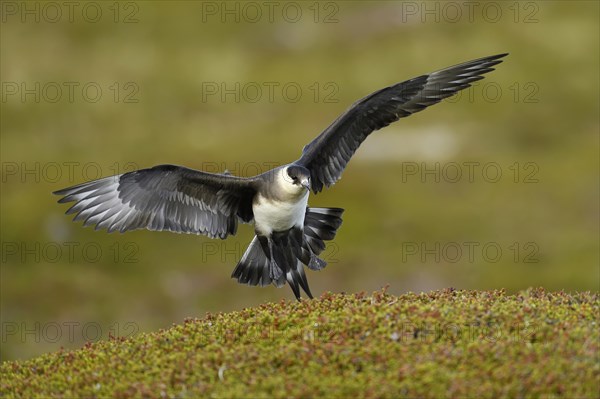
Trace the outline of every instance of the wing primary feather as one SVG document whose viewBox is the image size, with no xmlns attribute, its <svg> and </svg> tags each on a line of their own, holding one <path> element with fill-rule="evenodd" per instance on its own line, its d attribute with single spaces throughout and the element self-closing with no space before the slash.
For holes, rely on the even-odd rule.
<svg viewBox="0 0 600 399">
<path fill-rule="evenodd" d="M 351 107 L 318 136 L 304 147 L 302 155 L 295 163 L 306 167 L 311 173 L 311 188 L 314 193 L 321 192 L 324 186 L 329 187 L 339 180 L 351 157 L 362 143 L 372 132 L 380 129 L 398 120 L 423 110 L 468 87 L 474 82 L 483 79 L 483 75 L 494 70 L 492 67 L 502 62 L 501 58 L 508 54 L 504 53 L 469 61 L 414 78 L 379 90 L 354 103 Z"/>
<path fill-rule="evenodd" d="M 253 199 L 258 187 L 256 178 L 242 178 L 230 175 L 220 175 L 203 172 L 172 165 L 160 165 L 155 167 L 104 178 L 55 191 L 54 194 L 60 195 L 59 203 L 74 202 L 65 213 L 74 215 L 73 221 L 82 221 L 85 226 L 92 225 L 97 229 L 105 229 L 109 232 L 118 230 L 122 232 L 141 228 L 207 235 L 214 238 L 224 238 L 237 232 L 237 223 L 238 215 L 243 215 L 246 222 L 250 222 L 253 218 L 251 212 Z"/>
</svg>

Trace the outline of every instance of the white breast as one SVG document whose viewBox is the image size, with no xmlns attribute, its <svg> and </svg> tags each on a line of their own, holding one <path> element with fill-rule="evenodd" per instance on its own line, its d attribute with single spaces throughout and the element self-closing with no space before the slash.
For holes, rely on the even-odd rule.
<svg viewBox="0 0 600 399">
<path fill-rule="evenodd" d="M 296 226 L 301 227 L 304 225 L 304 219 L 309 195 L 307 190 L 305 194 L 294 201 L 285 201 L 269 200 L 259 195 L 258 199 L 253 206 L 253 210 L 256 230 L 264 235 L 269 235 L 273 232 L 284 231 Z"/>
</svg>

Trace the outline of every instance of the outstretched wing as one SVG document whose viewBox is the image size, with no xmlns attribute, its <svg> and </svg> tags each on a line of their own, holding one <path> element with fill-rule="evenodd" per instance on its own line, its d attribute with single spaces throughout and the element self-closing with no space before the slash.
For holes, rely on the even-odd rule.
<svg viewBox="0 0 600 399">
<path fill-rule="evenodd" d="M 96 229 L 106 229 L 110 232 L 117 230 L 121 232 L 145 228 L 150 230 L 169 231 L 183 233 L 203 234 L 213 238 L 225 238 L 230 234 L 235 234 L 239 217 L 244 223 L 253 220 L 252 200 L 256 191 L 254 180 L 226 175 L 212 174 L 172 165 L 161 165 L 154 167 L 100 179 L 57 191 L 53 193 L 64 197 L 58 203 L 75 202 L 66 214 L 76 214 L 74 221 L 83 220 L 85 225 L 95 225 Z"/>
<path fill-rule="evenodd" d="M 324 186 L 330 187 L 339 179 L 351 157 L 368 135 L 374 131 L 382 128 L 399 119 L 420 111 L 468 87 L 474 82 L 483 79 L 482 75 L 493 70 L 493 66 L 499 64 L 506 54 L 500 54 L 467 62 L 409 80 L 380 90 L 356 102 L 315 139 L 304 147 L 302 157 L 294 163 L 305 166 L 311 173 L 311 188 L 316 193 L 320 192 Z"/>
</svg>

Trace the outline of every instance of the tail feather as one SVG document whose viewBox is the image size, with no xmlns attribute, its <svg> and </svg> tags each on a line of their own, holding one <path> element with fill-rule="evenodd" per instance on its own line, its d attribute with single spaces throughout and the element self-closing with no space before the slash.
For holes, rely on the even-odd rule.
<svg viewBox="0 0 600 399">
<path fill-rule="evenodd" d="M 293 292 L 297 300 L 300 300 L 300 294 L 299 283 L 300 279 L 296 270 L 292 269 L 291 268 L 286 274 L 287 281 Z"/>
<path fill-rule="evenodd" d="M 325 241 L 334 239 L 338 228 L 341 226 L 342 222 L 341 214 L 345 211 L 341 208 L 307 208 L 305 219 L 304 230 L 305 240 L 310 250 L 313 254 L 318 255 L 326 248 Z"/>
<path fill-rule="evenodd" d="M 254 286 L 258 285 L 263 286 L 269 285 L 273 281 L 270 274 L 270 261 L 265 255 L 257 236 L 255 236 L 248 248 L 232 273 L 232 278 L 236 278 L 239 283 L 246 284 Z"/>
<path fill-rule="evenodd" d="M 303 264 L 301 262 L 297 261 L 295 269 L 290 269 L 286 275 L 288 284 L 289 284 L 296 298 L 300 301 L 300 292 L 299 287 L 303 288 L 302 289 L 311 300 L 313 297 L 312 293 L 311 293 L 305 273 Z"/>
<path fill-rule="evenodd" d="M 298 282 L 304 291 L 311 300 L 313 297 L 312 293 L 311 293 L 305 273 L 303 264 L 301 262 L 297 262 L 297 272 Z"/>
<path fill-rule="evenodd" d="M 294 228 L 284 232 L 273 232 L 271 238 L 272 244 L 273 260 L 286 275 L 289 270 L 294 269 L 297 262 L 296 252 L 294 248 Z"/>
<path fill-rule="evenodd" d="M 328 264 L 317 256 L 325 249 L 325 241 L 333 239 L 342 223 L 341 215 L 345 211 L 340 208 L 307 208 L 305 216 L 304 229 L 293 229 L 283 232 L 278 232 L 269 237 L 255 236 L 248 248 L 232 273 L 232 278 L 236 278 L 242 284 L 266 286 L 272 283 L 278 287 L 282 286 L 287 281 L 297 299 L 300 300 L 300 288 L 304 291 L 310 299 L 312 296 L 304 270 L 304 265 L 313 270 L 321 270 Z"/>
</svg>

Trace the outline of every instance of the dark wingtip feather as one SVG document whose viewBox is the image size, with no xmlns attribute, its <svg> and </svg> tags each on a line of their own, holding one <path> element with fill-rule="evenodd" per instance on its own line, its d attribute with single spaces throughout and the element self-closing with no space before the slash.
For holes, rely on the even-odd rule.
<svg viewBox="0 0 600 399">
<path fill-rule="evenodd" d="M 480 68 L 479 73 L 484 74 L 495 70 L 493 66 L 497 65 L 503 62 L 502 58 L 508 55 L 510 53 L 503 53 L 495 55 L 481 58 L 467 63 L 468 64 L 473 64 L 477 65 L 477 64 L 481 65 L 481 70 Z"/>
<path fill-rule="evenodd" d="M 58 204 L 66 203 L 74 201 L 69 194 L 71 193 L 71 187 L 67 188 L 65 188 L 58 190 L 52 192 L 52 195 L 62 196 L 57 201 Z"/>
<path fill-rule="evenodd" d="M 72 186 L 65 188 L 60 189 L 52 192 L 53 195 L 57 195 L 64 196 L 69 194 L 82 185 L 75 185 L 77 186 Z"/>
<path fill-rule="evenodd" d="M 507 53 L 502 53 L 490 56 L 483 57 L 468 62 L 466 63 L 471 63 L 475 64 L 479 63 L 490 62 L 488 63 L 494 62 L 499 63 L 504 61 L 499 59 L 503 58 L 508 55 L 509 55 L 508 51 Z"/>
</svg>

